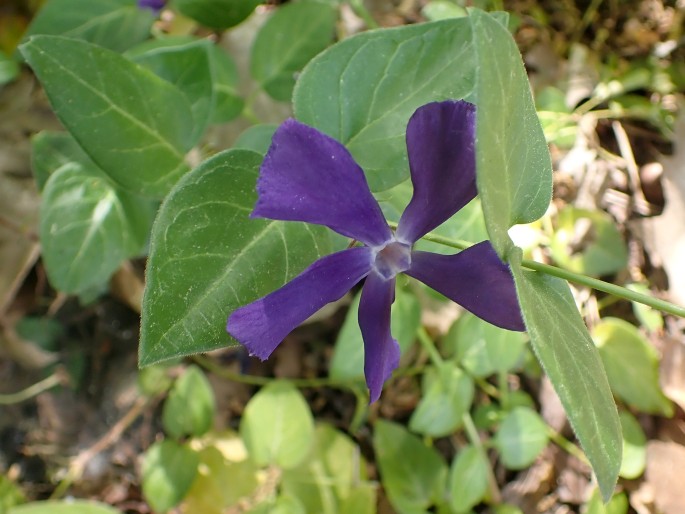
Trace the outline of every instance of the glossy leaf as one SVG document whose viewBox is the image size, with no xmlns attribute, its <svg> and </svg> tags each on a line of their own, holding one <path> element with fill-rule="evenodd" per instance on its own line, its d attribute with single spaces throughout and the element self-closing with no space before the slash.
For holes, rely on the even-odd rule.
<svg viewBox="0 0 685 514">
<path fill-rule="evenodd" d="M 602 211 L 591 211 L 567 206 L 559 212 L 556 229 L 551 239 L 550 247 L 554 260 L 565 268 L 575 272 L 593 276 L 600 276 L 618 272 L 627 265 L 627 248 L 612 218 Z"/>
<path fill-rule="evenodd" d="M 485 377 L 497 373 L 505 373 L 511 370 L 523 360 L 523 356 L 526 346 L 526 337 L 524 333 L 505 330 L 483 321 L 479 318 L 469 313 L 464 313 L 447 334 L 445 343 L 455 348 L 455 360 L 472 375 L 478 377 Z"/>
<path fill-rule="evenodd" d="M 56 114 L 86 152 L 114 181 L 126 188 L 141 194 L 160 197 L 166 194 L 187 168 L 184 162 L 184 154 L 192 145 L 192 115 L 187 100 L 178 89 L 116 53 L 86 42 L 55 36 L 36 36 L 20 47 L 22 53 L 40 80 Z"/>
<path fill-rule="evenodd" d="M 286 469 L 295 467 L 305 459 L 312 448 L 314 432 L 313 418 L 309 406 L 299 391 L 288 382 L 271 382 L 257 393 L 248 403 L 241 419 L 240 432 L 252 461 L 261 466 L 274 465 Z"/>
<path fill-rule="evenodd" d="M 184 15 L 194 19 L 206 26 L 215 29 L 223 29 L 235 26 L 247 18 L 263 0 L 172 0 L 171 5 L 176 8 Z"/>
<path fill-rule="evenodd" d="M 503 463 L 508 469 L 518 470 L 530 466 L 548 443 L 548 427 L 539 415 L 532 409 L 524 407 L 517 407 L 508 413 L 498 428 L 494 441 L 499 452 Z"/>
<path fill-rule="evenodd" d="M 459 450 L 451 465 L 448 483 L 448 491 L 449 503 L 454 513 L 460 514 L 468 511 L 482 501 L 488 490 L 488 478 L 490 463 L 481 449 L 469 445 Z"/>
<path fill-rule="evenodd" d="M 40 214 L 40 237 L 43 259 L 49 279 L 53 286 L 63 292 L 78 294 L 106 284 L 123 260 L 142 253 L 155 212 L 149 202 L 117 188 L 96 168 L 86 168 L 74 162 L 63 166 L 51 175 L 44 188 Z"/>
<path fill-rule="evenodd" d="M 423 382 L 421 399 L 410 419 L 409 426 L 411 430 L 428 436 L 437 437 L 449 435 L 461 425 L 463 416 L 470 409 L 474 394 L 474 387 L 473 380 L 459 368 L 450 364 L 447 364 L 438 369 L 427 369 Z"/>
<path fill-rule="evenodd" d="M 673 406 L 661 390 L 659 380 L 659 360 L 657 352 L 632 324 L 617 318 L 605 318 L 593 328 L 592 335 L 601 356 L 612 389 L 616 395 L 630 405 L 644 412 L 669 416 L 673 415 Z"/>
<path fill-rule="evenodd" d="M 144 497 L 153 509 L 158 512 L 167 512 L 179 503 L 189 490 L 197 474 L 200 460 L 198 453 L 188 447 L 169 440 L 164 440 L 155 443 L 146 451 L 142 464 L 142 488 Z"/>
<path fill-rule="evenodd" d="M 194 122 L 191 139 L 194 143 L 199 140 L 212 118 L 216 103 L 216 98 L 214 86 L 214 78 L 215 72 L 211 56 L 213 52 L 213 43 L 207 39 L 193 40 L 188 41 L 184 38 L 175 43 L 164 40 L 153 41 L 140 46 L 128 55 L 134 62 L 138 63 L 173 85 L 184 94 L 191 108 Z"/>
<path fill-rule="evenodd" d="M 211 385 L 202 371 L 197 366 L 189 366 L 182 376 L 178 378 L 164 404 L 162 415 L 162 421 L 165 431 L 174 438 L 180 439 L 186 436 L 202 436 L 211 428 L 216 410 L 214 394 Z"/>
<path fill-rule="evenodd" d="M 250 72 L 270 96 L 279 101 L 289 101 L 295 84 L 296 74 L 314 57 L 328 46 L 333 38 L 337 13 L 331 4 L 313 1 L 302 1 L 285 5 L 276 10 L 259 31 L 253 45 L 250 64 Z"/>
<path fill-rule="evenodd" d="M 559 396 L 573 428 L 594 470 L 605 499 L 610 498 L 620 469 L 622 445 L 621 430 L 616 408 L 600 357 L 579 314 L 567 283 L 557 278 L 521 269 L 520 253 L 516 253 L 511 265 L 524 318 L 533 349 Z"/>
<path fill-rule="evenodd" d="M 464 18 L 363 33 L 346 39 L 321 53 L 306 66 L 298 80 L 293 96 L 296 117 L 301 121 L 315 127 L 346 145 L 366 173 L 371 189 L 377 191 L 388 189 L 409 177 L 405 139 L 407 121 L 417 108 L 429 102 L 467 97 L 472 91 L 474 79 L 474 57 L 469 19 Z"/>
<path fill-rule="evenodd" d="M 441 500 L 447 476 L 447 466 L 438 452 L 433 448 L 427 446 L 417 437 L 406 430 L 403 426 L 379 419 L 374 426 L 373 444 L 380 470 L 382 484 L 394 508 L 401 514 L 423 512 L 437 501 Z"/>
<path fill-rule="evenodd" d="M 278 288 L 322 255 L 328 253 L 328 243 L 324 230 L 299 223 L 287 223 L 248 218 L 256 200 L 255 185 L 262 156 L 246 150 L 233 150 L 215 155 L 184 177 L 164 202 L 158 214 L 151 239 L 141 325 L 140 364 L 145 365 L 171 358 L 227 346 L 234 342 L 225 331 L 227 317 L 235 309 Z"/>
<path fill-rule="evenodd" d="M 364 346 L 358 319 L 358 311 L 360 297 L 359 293 L 354 299 L 349 308 L 343 325 L 337 337 L 331 362 L 329 374 L 331 378 L 338 380 L 364 379 Z M 394 302 L 391 308 L 391 334 L 398 340 L 402 353 L 406 351 L 415 339 L 420 323 L 421 312 L 419 303 L 415 296 L 409 292 L 397 288 Z"/>
<path fill-rule="evenodd" d="M 56 501 L 45 501 L 33 502 L 17 506 L 10 508 L 7 514 L 121 514 L 121 511 L 102 503 L 84 500 L 75 500 Z"/>
<path fill-rule="evenodd" d="M 138 8 L 135 0 L 101 0 L 84 2 L 83 0 L 48 0 L 33 20 L 23 39 L 36 35 L 60 35 L 72 38 L 81 39 L 118 52 L 122 52 L 148 37 L 154 20 L 154 15 L 148 10 Z"/>
<path fill-rule="evenodd" d="M 536 112 L 523 62 L 515 42 L 508 30 L 493 17 L 477 9 L 473 9 L 468 17 L 472 24 L 475 52 L 477 61 L 475 98 L 477 106 L 477 181 L 487 228 L 493 245 L 501 257 L 505 258 L 512 245 L 507 232 L 512 225 L 531 222 L 542 216 L 550 203 L 552 191 L 552 173 L 549 152 Z"/>
</svg>

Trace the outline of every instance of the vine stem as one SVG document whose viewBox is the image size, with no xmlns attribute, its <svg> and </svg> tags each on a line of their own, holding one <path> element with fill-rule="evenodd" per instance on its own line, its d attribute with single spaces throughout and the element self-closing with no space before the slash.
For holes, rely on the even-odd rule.
<svg viewBox="0 0 685 514">
<path fill-rule="evenodd" d="M 584 275 L 550 265 L 527 259 L 522 259 L 522 266 L 528 269 L 564 279 L 574 283 L 579 284 L 631 301 L 643 304 L 658 310 L 680 317 L 685 319 L 685 308 L 667 301 L 656 298 L 652 296 L 636 292 L 620 286 Z M 470 247 L 474 243 L 449 238 L 430 233 L 425 235 L 423 239 L 456 249 L 464 250 Z M 389 226 L 396 228 L 397 224 L 389 222 Z"/>
</svg>

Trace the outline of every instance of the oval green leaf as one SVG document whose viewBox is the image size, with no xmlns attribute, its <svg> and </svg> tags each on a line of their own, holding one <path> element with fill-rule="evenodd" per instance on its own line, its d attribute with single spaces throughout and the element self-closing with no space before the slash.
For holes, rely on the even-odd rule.
<svg viewBox="0 0 685 514">
<path fill-rule="evenodd" d="M 418 107 L 432 101 L 464 98 L 472 91 L 474 80 L 474 58 L 469 20 L 464 18 L 363 33 L 344 40 L 321 53 L 306 66 L 298 81 L 293 94 L 294 111 L 299 120 L 320 130 L 346 145 L 365 172 L 372 191 L 388 189 L 409 177 L 405 140 L 406 125 L 409 118 Z"/>
<path fill-rule="evenodd" d="M 521 256 L 518 252 L 513 255 L 511 266 L 523 315 L 531 340 L 533 350 L 560 398 L 572 426 L 594 470 L 605 501 L 610 498 L 617 480 L 621 462 L 622 444 L 621 429 L 617 411 L 601 359 L 580 315 L 568 285 L 565 281 L 541 273 L 523 270 L 520 263 Z"/>
<path fill-rule="evenodd" d="M 143 458 L 142 467 L 142 490 L 146 500 L 156 512 L 166 512 L 174 507 L 185 497 L 197 475 L 200 458 L 198 454 L 188 447 L 169 440 L 154 443 L 149 447 Z"/>
<path fill-rule="evenodd" d="M 381 482 L 392 505 L 401 513 L 409 513 L 424 512 L 429 506 L 441 501 L 447 477 L 447 466 L 438 452 L 433 448 L 427 446 L 417 437 L 409 432 L 402 425 L 380 420 L 374 426 L 373 444 L 381 474 Z"/>
<path fill-rule="evenodd" d="M 147 282 L 143 302 L 139 361 L 141 365 L 149 365 L 159 361 L 227 346 L 235 342 L 225 331 L 227 317 L 233 310 L 278 288 L 320 256 L 328 253 L 328 238 L 322 229 L 301 223 L 288 223 L 248 218 L 256 200 L 255 185 L 262 156 L 246 150 L 231 150 L 216 155 L 185 176 L 167 198 L 160 209 L 153 228 L 147 271 Z"/>
<path fill-rule="evenodd" d="M 673 416 L 673 406 L 661 390 L 659 380 L 659 360 L 657 352 L 635 327 L 622 319 L 614 318 L 605 318 L 593 328 L 592 336 L 598 348 L 612 389 L 616 395 L 630 405 L 644 412 L 669 416 Z"/>
<path fill-rule="evenodd" d="M 310 452 L 313 444 L 314 426 L 311 410 L 301 393 L 287 381 L 270 383 L 258 392 L 247 404 L 240 425 L 240 434 L 244 441 L 252 461 L 261 466 L 274 465 L 284 469 L 292 468 L 301 463 Z"/>
<path fill-rule="evenodd" d="M 455 514 L 465 513 L 482 501 L 488 490 L 488 480 L 490 463 L 486 457 L 483 450 L 470 445 L 461 449 L 453 461 L 450 470 L 448 482 L 448 496 L 450 505 Z"/>
<path fill-rule="evenodd" d="M 250 65 L 251 74 L 271 97 L 280 101 L 290 101 L 297 73 L 314 57 L 331 43 L 334 34 L 337 11 L 331 4 L 313 1 L 300 1 L 301 2 L 287 4 L 277 9 L 261 28 L 258 33 L 253 45 Z"/>
<path fill-rule="evenodd" d="M 117 188 L 96 168 L 86 168 L 74 162 L 63 166 L 51 175 L 44 188 L 40 214 L 40 237 L 43 259 L 49 279 L 54 287 L 66 293 L 78 294 L 107 283 L 122 261 L 143 251 L 155 211 L 149 201 L 130 194 Z"/>
<path fill-rule="evenodd" d="M 211 386 L 205 375 L 197 366 L 191 365 L 186 370 L 182 376 L 178 378 L 164 404 L 162 420 L 165 431 L 174 438 L 179 439 L 186 436 L 202 436 L 211 428 L 216 409 L 214 394 Z"/>
<path fill-rule="evenodd" d="M 494 441 L 496 446 L 500 453 L 503 464 L 509 469 L 518 470 L 527 467 L 532 464 L 548 442 L 548 427 L 539 415 L 532 409 L 525 407 L 517 407 L 507 414 L 498 429 Z"/>
<path fill-rule="evenodd" d="M 623 434 L 623 458 L 620 472 L 620 476 L 627 479 L 636 479 L 645 471 L 647 454 L 646 447 L 646 437 L 642 428 L 634 416 L 626 411 L 619 412 Z"/>
<path fill-rule="evenodd" d="M 113 180 L 125 188 L 144 195 L 163 197 L 187 170 L 183 157 L 193 144 L 193 117 L 185 96 L 172 85 L 114 52 L 86 42 L 57 36 L 35 36 L 19 48 L 40 80 L 56 114 L 86 152 Z"/>
<path fill-rule="evenodd" d="M 206 26 L 215 29 L 223 29 L 231 27 L 238 24 L 247 18 L 263 0 L 172 0 L 171 5 L 176 8 L 184 15 L 194 19 Z"/>
<path fill-rule="evenodd" d="M 477 57 L 475 95 L 477 107 L 477 181 L 487 228 L 493 245 L 501 257 L 505 258 L 512 245 L 507 232 L 511 226 L 536 220 L 544 214 L 551 200 L 552 190 L 552 167 L 548 148 L 534 105 L 526 72 L 518 49 L 508 29 L 490 15 L 474 8 L 469 15 L 472 24 L 475 53 Z"/>
</svg>

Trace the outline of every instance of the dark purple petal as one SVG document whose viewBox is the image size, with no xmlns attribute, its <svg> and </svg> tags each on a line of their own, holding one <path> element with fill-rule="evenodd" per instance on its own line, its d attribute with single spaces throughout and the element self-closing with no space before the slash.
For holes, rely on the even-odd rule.
<svg viewBox="0 0 685 514">
<path fill-rule="evenodd" d="M 155 12 L 162 10 L 165 6 L 166 0 L 137 0 L 138 7 L 145 9 L 149 9 Z"/>
<path fill-rule="evenodd" d="M 355 247 L 320 258 L 290 282 L 266 296 L 234 311 L 228 319 L 227 330 L 234 338 L 245 346 L 251 354 L 265 360 L 291 331 L 323 306 L 340 298 L 367 274 L 371 268 L 373 260 L 371 250 L 366 247 Z"/>
<path fill-rule="evenodd" d="M 365 360 L 364 369 L 366 380 L 370 393 L 370 402 L 375 402 L 380 397 L 384 383 L 398 366 L 400 355 L 400 349 L 396 340 L 392 338 L 390 328 L 391 306 L 394 300 L 395 284 L 395 279 L 386 280 L 373 271 L 367 277 L 363 287 L 360 301 L 358 318 L 364 342 Z"/>
<path fill-rule="evenodd" d="M 397 231 L 397 238 L 411 244 L 447 220 L 476 196 L 475 141 L 475 106 L 465 101 L 446 101 L 422 106 L 414 113 L 408 123 L 406 137 L 408 156 L 414 192 L 411 201 L 400 219 Z"/>
<path fill-rule="evenodd" d="M 483 241 L 455 255 L 442 255 L 417 251 L 412 252 L 412 266 L 405 273 L 419 280 L 452 300 L 486 321 L 507 330 L 525 331 L 525 326 L 522 319 L 512 276 L 508 266 L 500 260 L 489 241 Z"/>
<path fill-rule="evenodd" d="M 256 217 L 293 221 L 301 221 L 325 225 L 339 233 L 372 246 L 382 245 L 392 235 L 378 204 L 370 192 L 364 173 L 344 146 L 335 140 L 313 128 L 289 118 L 278 128 L 262 165 L 257 186 L 259 197 L 252 215 Z"/>
</svg>

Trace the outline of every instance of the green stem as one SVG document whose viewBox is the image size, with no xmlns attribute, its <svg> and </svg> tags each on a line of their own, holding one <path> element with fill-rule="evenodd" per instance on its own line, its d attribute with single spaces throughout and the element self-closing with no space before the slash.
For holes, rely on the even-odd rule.
<svg viewBox="0 0 685 514">
<path fill-rule="evenodd" d="M 680 306 L 651 296 L 633 291 L 623 287 L 584 275 L 550 265 L 527 259 L 522 259 L 522 265 L 526 268 L 557 277 L 601 291 L 631 301 L 643 304 L 664 312 L 685 318 L 685 307 Z M 469 248 L 473 243 L 461 240 L 456 240 L 430 233 L 425 235 L 423 239 L 457 249 L 462 250 Z M 397 223 L 388 223 L 391 227 L 396 228 Z"/>
<path fill-rule="evenodd" d="M 584 463 L 590 465 L 590 464 L 584 452 L 576 445 L 550 427 L 548 425 L 548 434 L 550 439 L 561 448 L 569 454 L 574 456 Z"/>
<path fill-rule="evenodd" d="M 479 451 L 486 462 L 489 462 L 488 455 L 469 412 L 466 412 L 462 418 L 465 432 L 470 443 Z M 496 505 L 502 502 L 500 491 L 491 466 L 487 466 L 488 486 L 491 502 Z"/>
<path fill-rule="evenodd" d="M 434 343 L 432 339 L 423 326 L 418 329 L 417 334 L 418 338 L 421 345 L 428 355 L 430 360 L 436 368 L 440 368 L 444 365 L 444 361 L 435 347 Z"/>
<path fill-rule="evenodd" d="M 379 26 L 366 7 L 363 2 L 363 0 L 349 0 L 349 3 L 354 13 L 362 19 L 366 25 L 368 29 L 375 29 L 379 27 Z"/>
</svg>

